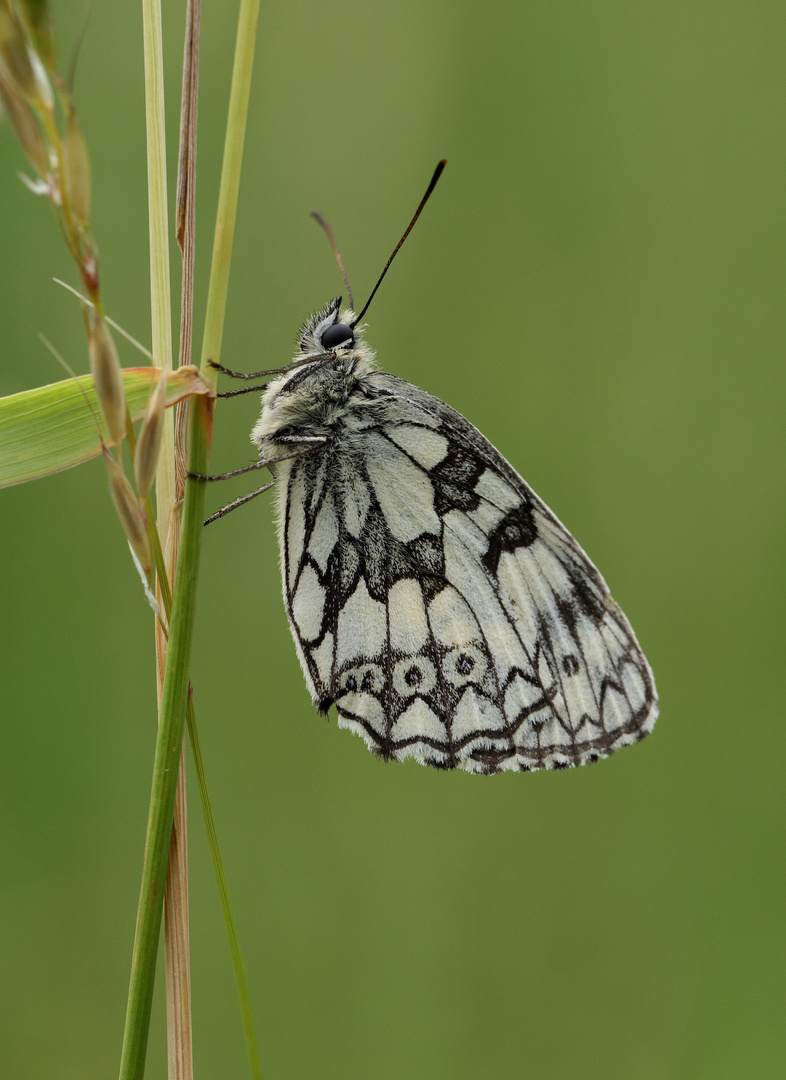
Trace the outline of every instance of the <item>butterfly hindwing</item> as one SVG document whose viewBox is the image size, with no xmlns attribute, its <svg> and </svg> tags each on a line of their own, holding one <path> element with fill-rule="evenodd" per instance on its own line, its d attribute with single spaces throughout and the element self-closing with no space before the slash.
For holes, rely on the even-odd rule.
<svg viewBox="0 0 786 1080">
<path fill-rule="evenodd" d="M 335 701 L 341 725 L 355 731 L 384 759 L 410 757 L 443 768 L 462 767 L 474 772 L 565 767 L 594 760 L 644 736 L 655 723 L 657 704 L 651 673 L 630 626 L 596 569 L 569 533 L 493 446 L 461 415 L 427 392 L 387 374 L 369 373 L 363 379 L 364 409 L 350 416 L 341 433 L 322 450 L 291 461 L 280 475 L 280 522 L 285 600 L 292 631 L 313 700 L 323 712 Z"/>
</svg>

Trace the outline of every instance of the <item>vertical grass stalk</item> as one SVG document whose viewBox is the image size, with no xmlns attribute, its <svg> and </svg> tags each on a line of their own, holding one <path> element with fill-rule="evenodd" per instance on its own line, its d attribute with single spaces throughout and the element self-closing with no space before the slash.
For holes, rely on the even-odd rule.
<svg viewBox="0 0 786 1080">
<path fill-rule="evenodd" d="M 143 0 L 143 9 L 150 272 L 153 363 L 166 371 L 172 368 L 168 193 L 166 158 L 164 73 L 160 0 Z M 181 752 L 164 902 L 168 1068 L 169 1080 L 194 1080 L 191 1029 L 190 960 L 188 903 L 186 793 L 185 758 Z M 164 413 L 160 452 L 156 472 L 157 529 L 165 552 L 166 583 L 159 571 L 158 596 L 171 587 L 179 547 L 179 527 L 174 519 L 176 496 L 175 449 L 173 415 Z M 166 661 L 167 641 L 158 621 L 155 627 L 157 694 L 160 710 Z"/>
<path fill-rule="evenodd" d="M 209 360 L 219 361 L 221 350 L 231 256 L 235 226 L 241 168 L 260 0 L 241 0 L 221 176 L 204 334 L 200 365 L 203 376 L 215 386 L 218 372 L 206 365 Z M 190 464 L 190 472 L 201 471 Z"/>
<path fill-rule="evenodd" d="M 165 121 L 162 32 L 160 0 L 143 0 L 143 23 L 147 146 L 152 342 L 153 364 L 166 370 L 172 370 L 172 326 L 171 313 Z M 172 417 L 167 415 L 156 482 L 157 522 L 162 543 L 165 549 L 174 501 L 174 446 Z"/>
</svg>

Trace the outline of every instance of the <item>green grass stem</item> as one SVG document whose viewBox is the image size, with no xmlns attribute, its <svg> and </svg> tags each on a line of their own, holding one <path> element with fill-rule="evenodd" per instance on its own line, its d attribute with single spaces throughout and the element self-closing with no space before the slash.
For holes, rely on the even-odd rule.
<svg viewBox="0 0 786 1080">
<path fill-rule="evenodd" d="M 208 366 L 208 360 L 218 361 L 220 357 L 232 250 L 237 208 L 241 167 L 254 56 L 259 7 L 259 0 L 241 0 L 235 49 L 232 80 L 214 239 L 214 244 L 201 359 L 202 374 L 215 387 L 218 372 Z"/>
<path fill-rule="evenodd" d="M 138 908 L 124 1040 L 121 1057 L 120 1080 L 142 1080 L 144 1073 L 170 839 L 188 693 L 190 659 L 196 601 L 196 587 L 205 499 L 205 484 L 189 484 L 184 503 L 180 553 L 177 566 L 164 681 L 156 745 L 140 899 Z M 212 401 L 203 397 L 192 410 L 192 458 L 207 465 Z"/>
</svg>

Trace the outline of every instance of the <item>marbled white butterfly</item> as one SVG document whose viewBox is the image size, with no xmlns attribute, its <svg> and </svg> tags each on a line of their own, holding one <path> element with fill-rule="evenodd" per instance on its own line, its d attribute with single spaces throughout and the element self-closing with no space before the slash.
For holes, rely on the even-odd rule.
<svg viewBox="0 0 786 1080">
<path fill-rule="evenodd" d="M 261 416 L 252 433 L 262 464 L 270 466 L 276 490 L 284 599 L 293 638 L 313 702 L 324 715 L 335 703 L 339 725 L 358 733 L 379 757 L 483 773 L 565 767 L 592 762 L 644 737 L 655 723 L 659 708 L 652 674 L 631 627 L 596 568 L 563 525 L 487 439 L 458 412 L 415 385 L 376 369 L 360 316 L 336 299 L 305 322 L 293 364 L 271 373 L 279 376 L 265 386 Z M 441 172 L 442 162 L 411 224 L 411 228 Z M 214 518 L 259 493 L 253 492 L 220 511 Z"/>
</svg>

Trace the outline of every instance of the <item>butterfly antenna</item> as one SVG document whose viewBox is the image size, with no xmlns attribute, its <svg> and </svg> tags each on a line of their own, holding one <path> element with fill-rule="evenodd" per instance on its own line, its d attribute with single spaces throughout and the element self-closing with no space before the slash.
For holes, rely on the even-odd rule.
<svg viewBox="0 0 786 1080">
<path fill-rule="evenodd" d="M 335 257 L 347 290 L 350 306 L 354 312 L 354 305 L 351 287 L 335 240 L 333 232 L 330 225 L 324 216 L 319 211 L 311 210 L 311 216 L 315 218 L 325 231 L 332 248 Z"/>
<path fill-rule="evenodd" d="M 353 327 L 358 324 L 367 310 L 388 270 L 393 260 L 412 229 L 431 195 L 443 171 L 447 162 L 444 158 L 438 164 L 426 191 L 410 223 L 387 261 L 380 276 L 360 314 L 349 324 Z"/>
</svg>

